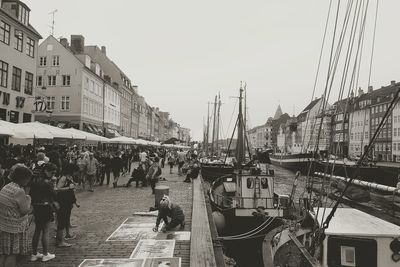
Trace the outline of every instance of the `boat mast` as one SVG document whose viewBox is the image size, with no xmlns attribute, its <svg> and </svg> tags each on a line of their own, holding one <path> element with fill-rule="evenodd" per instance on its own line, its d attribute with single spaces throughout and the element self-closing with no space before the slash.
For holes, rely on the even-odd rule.
<svg viewBox="0 0 400 267">
<path fill-rule="evenodd" d="M 238 134 L 237 139 L 236 154 L 236 158 L 239 169 L 243 168 L 242 167 L 242 163 L 244 162 L 244 138 L 243 129 L 244 131 L 243 124 L 243 113 L 242 108 L 243 90 L 242 85 L 240 88 L 239 105 L 238 124 Z"/>
<path fill-rule="evenodd" d="M 207 105 L 208 103 L 207 121 L 206 137 L 206 141 L 205 152 L 208 157 L 209 153 L 209 135 L 210 121 L 209 108 L 210 104 L 208 101 Z"/>
<path fill-rule="evenodd" d="M 216 117 L 217 101 L 217 96 L 215 96 L 214 106 L 213 119 L 213 127 L 212 136 L 211 151 L 211 155 L 213 158 L 214 154 L 214 144 L 216 129 Z"/>
<path fill-rule="evenodd" d="M 215 148 L 217 156 L 219 156 L 220 152 L 218 146 L 219 146 L 218 142 L 219 138 L 219 134 L 220 120 L 220 115 L 221 101 L 220 94 L 218 94 L 218 105 L 217 120 L 216 137 L 216 141 Z"/>
</svg>

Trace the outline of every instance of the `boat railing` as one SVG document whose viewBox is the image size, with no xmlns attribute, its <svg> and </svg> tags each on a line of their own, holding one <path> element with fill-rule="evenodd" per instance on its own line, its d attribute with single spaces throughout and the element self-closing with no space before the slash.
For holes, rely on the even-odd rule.
<svg viewBox="0 0 400 267">
<path fill-rule="evenodd" d="M 226 208 L 252 208 L 256 209 L 261 207 L 265 209 L 287 209 L 288 205 L 288 200 L 287 196 L 278 197 L 272 197 L 266 198 L 260 197 L 256 198 L 250 197 L 228 196 L 217 194 L 213 194 L 215 203 L 219 206 Z"/>
</svg>

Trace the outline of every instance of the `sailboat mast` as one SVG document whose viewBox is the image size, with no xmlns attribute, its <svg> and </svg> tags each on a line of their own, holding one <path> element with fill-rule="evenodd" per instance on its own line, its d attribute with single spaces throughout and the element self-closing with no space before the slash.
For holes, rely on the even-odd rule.
<svg viewBox="0 0 400 267">
<path fill-rule="evenodd" d="M 238 125 L 238 133 L 237 140 L 236 153 L 236 157 L 239 169 L 243 168 L 242 167 L 242 163 L 244 162 L 244 140 L 243 129 L 244 131 L 243 124 L 243 115 L 242 106 L 243 94 L 243 90 L 242 85 L 240 88 L 239 105 Z"/>
<path fill-rule="evenodd" d="M 217 101 L 217 96 L 215 96 L 214 106 L 213 119 L 213 128 L 212 135 L 211 152 L 211 156 L 214 156 L 214 145 L 216 129 L 216 117 Z"/>
<path fill-rule="evenodd" d="M 209 154 L 209 136 L 210 120 L 209 109 L 210 103 L 208 102 L 207 120 L 206 138 L 206 141 L 205 152 L 208 157 Z"/>
<path fill-rule="evenodd" d="M 218 105 L 217 120 L 216 137 L 216 142 L 215 149 L 218 157 L 219 153 L 219 147 L 218 149 L 219 143 L 218 144 L 219 136 L 220 120 L 220 114 L 221 102 L 220 93 L 218 96 Z"/>
</svg>

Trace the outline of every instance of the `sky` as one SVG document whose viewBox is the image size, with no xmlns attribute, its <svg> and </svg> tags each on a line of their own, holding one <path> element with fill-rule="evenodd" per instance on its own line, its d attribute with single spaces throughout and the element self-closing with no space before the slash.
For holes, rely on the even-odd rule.
<svg viewBox="0 0 400 267">
<path fill-rule="evenodd" d="M 296 115 L 311 101 L 329 4 L 329 0 L 305 0 L 301 1 L 279 0 L 254 0 L 250 1 L 228 0 L 204 0 L 200 1 L 186 0 L 115 0 L 111 1 L 97 0 L 23 0 L 31 9 L 30 23 L 46 38 L 49 34 L 52 17 L 49 13 L 56 10 L 54 36 L 68 38 L 73 34 L 84 35 L 86 45 L 106 46 L 108 55 L 138 87 L 139 92 L 150 105 L 169 112 L 172 118 L 183 127 L 190 128 L 194 140 L 201 140 L 203 135 L 203 122 L 207 116 L 207 103 L 213 101 L 216 94 L 220 93 L 222 102 L 221 113 L 221 136 L 229 137 L 237 115 L 237 98 L 241 81 L 247 83 L 248 128 L 263 124 L 274 114 L 277 106 L 281 105 L 283 112 Z M 400 52 L 398 11 L 400 7 L 400 0 L 386 0 L 379 3 L 374 55 L 370 83 L 376 88 L 389 84 L 391 80 L 400 80 Z M 365 91 L 368 84 L 369 62 L 371 57 L 372 37 L 376 0 L 371 0 L 367 19 L 366 34 L 359 84 Z M 324 86 L 324 77 L 328 64 L 329 49 L 324 49 L 317 83 L 315 96 L 321 96 Z M 333 0 L 332 6 L 336 7 L 337 0 Z M 330 28 L 333 24 L 331 13 Z"/>
</svg>

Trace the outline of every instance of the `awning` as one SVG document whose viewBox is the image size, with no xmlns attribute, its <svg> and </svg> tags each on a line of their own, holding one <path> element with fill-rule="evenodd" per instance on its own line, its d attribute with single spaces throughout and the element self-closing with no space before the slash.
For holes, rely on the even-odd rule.
<svg viewBox="0 0 400 267">
<path fill-rule="evenodd" d="M 113 130 L 116 137 L 121 137 L 122 136 L 117 130 Z"/>
</svg>

